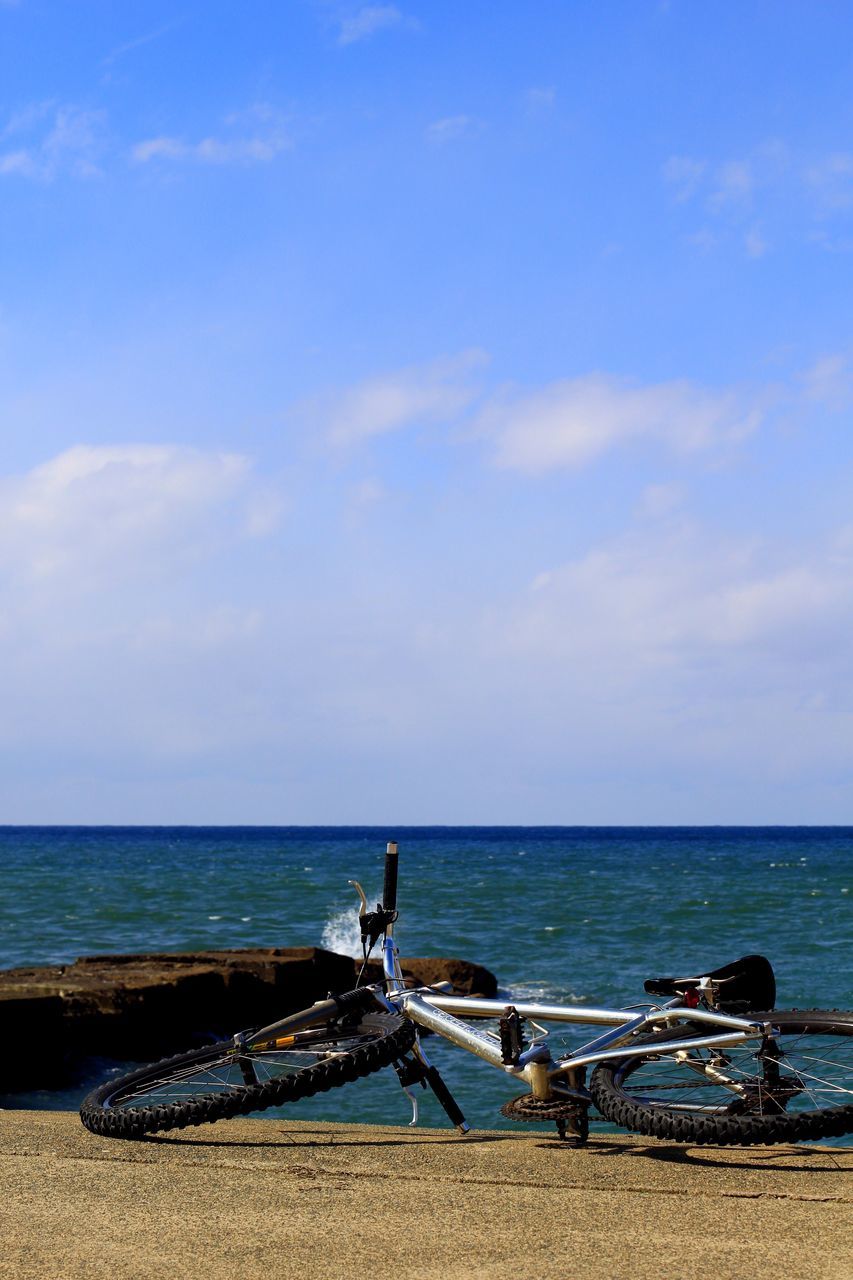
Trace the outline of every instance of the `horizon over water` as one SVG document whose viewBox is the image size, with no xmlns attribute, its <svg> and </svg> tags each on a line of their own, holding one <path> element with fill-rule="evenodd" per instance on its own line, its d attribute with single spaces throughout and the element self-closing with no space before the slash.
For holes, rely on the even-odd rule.
<svg viewBox="0 0 853 1280">
<path fill-rule="evenodd" d="M 701 972 L 753 951 L 769 956 L 777 973 L 779 1007 L 852 1007 L 850 962 L 853 827 L 516 827 L 390 826 L 384 827 L 0 826 L 0 867 L 6 892 L 0 897 L 0 968 L 67 963 L 86 954 L 309 945 L 357 953 L 357 897 L 346 880 L 360 879 L 370 900 L 380 895 L 385 841 L 396 838 L 400 846 L 400 919 L 396 933 L 402 955 L 456 955 L 488 966 L 512 997 L 616 1007 L 643 1000 L 643 978 L 691 970 Z M 406 1123 L 410 1108 L 392 1072 L 384 1073 L 293 1107 L 293 1117 Z M 506 1126 L 497 1109 L 514 1089 L 498 1072 L 433 1038 L 427 1046 L 473 1126 Z M 80 1092 L 6 1096 L 0 1106 L 70 1107 L 79 1101 Z M 446 1123 L 430 1096 L 422 1095 L 423 1124 Z M 579 1026 L 578 1043 L 592 1034 Z"/>
</svg>

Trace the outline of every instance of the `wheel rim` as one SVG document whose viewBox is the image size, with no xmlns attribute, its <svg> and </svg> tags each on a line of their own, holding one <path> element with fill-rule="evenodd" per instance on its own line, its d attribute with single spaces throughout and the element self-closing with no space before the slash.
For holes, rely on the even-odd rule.
<svg viewBox="0 0 853 1280">
<path fill-rule="evenodd" d="M 115 1091 L 107 1094 L 102 1104 L 105 1109 L 120 1110 L 183 1104 L 205 1096 L 238 1095 L 248 1087 L 279 1081 L 376 1041 L 376 1034 L 343 1033 L 330 1036 L 327 1031 L 320 1035 L 313 1031 L 292 1037 L 294 1043 L 282 1048 L 246 1050 L 216 1048 L 209 1057 L 167 1070 L 161 1075 L 147 1074 L 135 1081 L 118 1082 Z"/>
</svg>

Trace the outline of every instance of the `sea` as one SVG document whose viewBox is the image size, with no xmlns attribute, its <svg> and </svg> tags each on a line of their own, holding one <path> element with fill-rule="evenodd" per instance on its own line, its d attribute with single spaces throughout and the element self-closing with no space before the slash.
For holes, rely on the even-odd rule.
<svg viewBox="0 0 853 1280">
<path fill-rule="evenodd" d="M 400 851 L 399 922 L 395 931 L 402 956 L 459 956 L 491 968 L 507 998 L 621 1008 L 642 1000 L 645 977 L 703 972 L 749 953 L 764 953 L 775 966 L 779 1007 L 853 1008 L 850 959 L 853 930 L 853 827 L 12 827 L 0 828 L 0 968 L 64 963 L 91 954 L 312 945 L 358 955 L 357 897 L 347 880 L 358 879 L 373 902 L 380 896 L 385 841 L 397 839 Z M 491 1067 L 432 1037 L 425 1045 L 474 1128 L 508 1127 L 498 1109 L 518 1088 Z M 412 1109 L 391 1070 L 293 1106 L 294 1118 L 408 1124 Z M 75 1108 L 90 1087 L 120 1064 L 97 1061 L 76 1089 L 0 1096 L 0 1108 Z M 447 1122 L 431 1094 L 420 1094 L 422 1123 L 439 1126 Z M 580 1044 L 595 1031 L 571 1029 Z"/>
</svg>

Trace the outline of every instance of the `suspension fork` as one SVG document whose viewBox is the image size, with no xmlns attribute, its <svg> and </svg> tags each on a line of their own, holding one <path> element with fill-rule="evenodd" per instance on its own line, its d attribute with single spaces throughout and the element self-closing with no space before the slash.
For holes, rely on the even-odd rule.
<svg viewBox="0 0 853 1280">
<path fill-rule="evenodd" d="M 412 1127 L 418 1123 L 418 1099 L 409 1086 L 416 1084 L 430 1087 L 450 1120 L 462 1135 L 466 1134 L 470 1128 L 460 1108 L 437 1069 L 430 1061 L 421 1044 L 417 1030 L 411 1060 L 404 1060 L 397 1069 L 398 1078 L 412 1105 L 413 1110 Z M 389 922 L 383 940 L 383 968 L 387 990 L 386 1002 L 393 1008 L 392 999 L 406 990 L 399 960 L 399 954 L 393 939 L 393 922 Z"/>
</svg>

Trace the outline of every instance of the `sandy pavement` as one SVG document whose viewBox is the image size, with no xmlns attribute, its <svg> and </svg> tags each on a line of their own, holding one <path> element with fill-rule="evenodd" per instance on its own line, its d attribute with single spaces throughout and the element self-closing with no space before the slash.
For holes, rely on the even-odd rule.
<svg viewBox="0 0 853 1280">
<path fill-rule="evenodd" d="M 0 1277 L 62 1280 L 270 1277 L 359 1278 L 378 1270 L 404 1278 L 509 1277 L 643 1277 L 850 1280 L 853 1276 L 853 1150 L 822 1147 L 702 1148 L 607 1135 L 576 1152 L 541 1132 L 480 1132 L 461 1138 L 452 1131 L 375 1127 L 262 1119 L 232 1121 L 133 1144 L 97 1138 L 85 1132 L 74 1113 L 0 1112 Z"/>
</svg>

